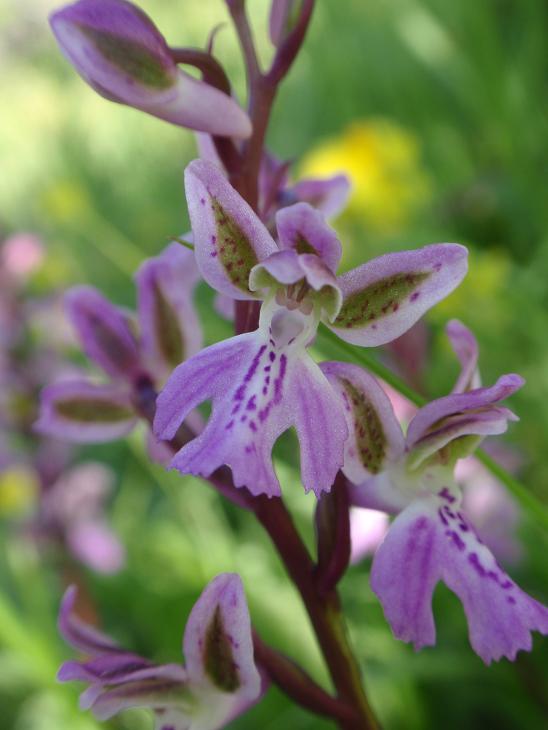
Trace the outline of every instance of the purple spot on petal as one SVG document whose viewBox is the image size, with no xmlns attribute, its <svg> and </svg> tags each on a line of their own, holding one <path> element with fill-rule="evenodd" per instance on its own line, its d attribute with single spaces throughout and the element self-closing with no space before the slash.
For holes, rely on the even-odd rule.
<svg viewBox="0 0 548 730">
<path fill-rule="evenodd" d="M 447 501 L 451 504 L 453 504 L 456 500 L 456 498 L 450 493 L 449 489 L 446 486 L 438 493 L 440 497 L 441 497 Z"/>
<path fill-rule="evenodd" d="M 250 398 L 247 403 L 246 408 L 249 411 L 253 411 L 257 408 L 255 400 L 256 400 L 256 396 L 254 393 Z"/>
<path fill-rule="evenodd" d="M 450 537 L 454 545 L 462 552 L 465 548 L 465 543 L 455 531 L 450 530 L 446 532 L 446 536 Z"/>
<path fill-rule="evenodd" d="M 234 425 L 234 421 L 233 419 L 228 422 L 228 423 L 225 427 L 226 430 L 230 430 L 233 426 Z"/>
<path fill-rule="evenodd" d="M 440 519 L 445 526 L 448 526 L 449 524 L 448 520 L 447 520 L 443 514 L 443 512 L 440 508 L 438 511 L 438 514 L 440 518 Z"/>
<path fill-rule="evenodd" d="M 516 599 L 512 596 L 507 596 L 507 601 L 508 603 L 513 605 L 516 604 Z"/>
<path fill-rule="evenodd" d="M 442 263 L 440 261 L 433 266 L 433 270 L 436 272 L 438 272 L 440 271 L 442 267 Z"/>
<path fill-rule="evenodd" d="M 508 579 L 501 583 L 501 588 L 505 590 L 506 590 L 512 587 L 513 584 L 511 580 Z"/>
<path fill-rule="evenodd" d="M 257 427 L 255 422 L 253 420 L 249 422 L 249 428 L 254 432 L 258 431 L 257 430 Z"/>
<path fill-rule="evenodd" d="M 474 551 L 468 555 L 468 561 L 480 577 L 485 577 L 486 573 L 485 569 L 480 563 L 478 555 Z"/>
<path fill-rule="evenodd" d="M 269 358 L 272 363 L 274 362 L 276 358 L 276 354 L 272 351 L 270 351 L 269 354 Z"/>
<path fill-rule="evenodd" d="M 418 291 L 416 292 L 415 292 L 411 295 L 410 300 L 412 302 L 416 301 L 419 297 L 420 296 L 420 292 Z"/>
</svg>

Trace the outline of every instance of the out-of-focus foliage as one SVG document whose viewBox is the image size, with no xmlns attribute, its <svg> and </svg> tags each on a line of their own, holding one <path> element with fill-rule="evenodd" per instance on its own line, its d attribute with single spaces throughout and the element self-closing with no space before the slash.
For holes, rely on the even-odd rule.
<svg viewBox="0 0 548 730">
<path fill-rule="evenodd" d="M 463 286 L 429 315 L 432 354 L 426 383 L 429 396 L 447 393 L 457 369 L 442 332 L 446 319 L 458 317 L 475 330 L 482 347 L 482 367 L 487 383 L 503 372 L 519 371 L 529 382 L 512 404 L 522 419 L 508 435 L 524 457 L 523 479 L 539 498 L 548 500 L 548 286 L 548 207 L 546 203 L 546 171 L 548 167 L 548 113 L 546 92 L 548 7 L 545 1 L 347 0 L 321 0 L 305 48 L 277 101 L 269 140 L 273 152 L 329 174 L 334 164 L 348 165 L 358 187 L 349 212 L 337 222 L 348 266 L 381 252 L 439 241 L 458 241 L 471 247 L 471 271 Z M 144 256 L 158 253 L 170 237 L 186 230 L 188 224 L 182 190 L 182 169 L 196 153 L 191 134 L 95 96 L 62 58 L 46 25 L 52 0 L 0 0 L 0 237 L 21 229 L 38 232 L 47 248 L 46 262 L 31 281 L 30 292 L 35 297 L 80 281 L 97 285 L 120 304 L 133 305 L 132 274 Z M 110 508 L 111 520 L 127 550 L 127 564 L 121 575 L 105 577 L 82 573 L 104 625 L 129 647 L 162 661 L 177 661 L 185 617 L 208 579 L 223 570 L 241 572 L 255 623 L 268 640 L 302 661 L 319 681 L 328 682 L 300 603 L 260 528 L 243 514 L 227 507 L 201 482 L 167 473 L 147 460 L 139 433 L 125 443 L 81 449 L 79 458 L 105 461 L 117 474 L 117 489 Z M 444 589 L 435 594 L 439 647 L 417 654 L 392 638 L 368 584 L 368 563 L 353 567 L 342 585 L 344 603 L 371 697 L 385 728 L 544 728 L 548 647 L 539 640 L 535 653 L 486 669 L 469 648 L 461 605 Z M 32 476 L 13 470 L 0 477 L 0 730 L 90 730 L 101 726 L 76 707 L 76 688 L 55 683 L 56 668 L 69 653 L 56 634 L 55 616 L 64 585 L 75 568 L 40 550 L 21 531 L 17 515 L 33 497 Z M 222 0 L 142 0 L 139 4 L 150 13 L 172 44 L 203 45 L 212 26 L 227 18 Z M 332 727 L 295 707 L 273 689 L 264 701 L 233 725 L 241 730 Z M 526 557 L 513 574 L 524 588 L 546 602 L 546 538 L 525 517 L 521 531 Z M 290 435 L 276 449 L 284 491 L 309 542 L 313 499 L 294 486 L 298 472 Z M 229 26 L 218 32 L 214 47 L 242 95 L 245 84 L 233 34 Z M 228 334 L 229 326 L 214 313 L 211 294 L 202 289 L 199 305 L 208 341 Z M 265 1 L 249 1 L 264 59 L 268 56 Z M 134 711 L 100 727 L 141 730 L 150 727 L 150 717 Z"/>
</svg>

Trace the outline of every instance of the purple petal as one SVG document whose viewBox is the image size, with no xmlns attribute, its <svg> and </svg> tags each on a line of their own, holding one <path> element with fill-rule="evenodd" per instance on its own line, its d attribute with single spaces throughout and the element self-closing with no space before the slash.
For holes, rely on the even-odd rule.
<svg viewBox="0 0 548 730">
<path fill-rule="evenodd" d="M 389 470 L 369 478 L 363 482 L 358 484 L 348 483 L 348 489 L 350 502 L 353 506 L 385 512 L 389 514 L 397 514 L 407 507 L 410 502 L 410 496 L 393 484 L 390 471 Z"/>
<path fill-rule="evenodd" d="M 104 442 L 120 438 L 128 434 L 136 426 L 137 420 L 129 396 L 116 385 L 98 385 L 82 380 L 58 382 L 42 389 L 39 420 L 35 423 L 35 430 L 41 433 L 78 443 L 93 443 Z"/>
<path fill-rule="evenodd" d="M 254 494 L 279 495 L 280 487 L 272 465 L 271 451 L 278 436 L 292 425 L 296 425 L 301 444 L 303 478 L 306 489 L 321 491 L 329 488 L 342 461 L 342 448 L 346 432 L 342 407 L 322 373 L 303 349 L 311 337 L 310 317 L 273 306 L 275 313 L 266 314 L 263 305 L 261 330 L 236 337 L 208 348 L 176 369 L 158 398 L 155 431 L 159 438 L 170 439 L 190 409 L 211 398 L 213 402 L 212 414 L 203 432 L 180 451 L 171 462 L 180 472 L 207 476 L 223 464 L 231 466 L 235 486 L 246 486 Z"/>
<path fill-rule="evenodd" d="M 306 203 L 299 203 L 283 208 L 276 215 L 276 223 L 281 249 L 291 249 L 300 254 L 317 254 L 334 274 L 341 259 L 342 249 L 340 242 L 334 230 L 328 226 L 322 213 Z"/>
<path fill-rule="evenodd" d="M 103 691 L 98 696 L 87 703 L 97 719 L 106 720 L 126 709 L 138 707 L 147 708 L 157 711 L 163 711 L 169 709 L 184 718 L 190 723 L 190 713 L 194 710 L 196 700 L 190 694 L 183 681 L 168 676 L 164 677 L 159 676 L 154 678 L 131 681 Z M 160 667 L 156 667 L 157 674 Z M 182 727 L 191 727 L 189 724 Z"/>
<path fill-rule="evenodd" d="M 408 448 L 412 448 L 421 440 L 431 435 L 435 426 L 436 431 L 443 427 L 442 420 L 463 414 L 469 414 L 469 431 L 462 430 L 458 435 L 466 433 L 474 434 L 478 432 L 475 428 L 483 429 L 485 423 L 476 411 L 483 409 L 493 410 L 492 406 L 507 398 L 524 385 L 525 381 L 519 375 L 509 374 L 501 377 L 494 386 L 477 389 L 463 393 L 456 393 L 435 400 L 420 409 L 410 423 L 406 440 Z M 505 409 L 494 409 L 494 416 L 499 416 L 503 419 L 512 418 L 509 411 Z M 486 433 L 480 429 L 479 433 Z M 501 433 L 500 429 L 494 433 Z"/>
<path fill-rule="evenodd" d="M 343 294 L 343 305 L 331 328 L 343 340 L 362 346 L 374 346 L 384 344 L 402 335 L 431 307 L 452 292 L 465 276 L 467 269 L 467 249 L 457 244 L 434 244 L 420 249 L 384 255 L 338 277 L 338 282 Z"/>
<path fill-rule="evenodd" d="M 127 104 L 178 125 L 215 134 L 245 138 L 251 134 L 251 125 L 248 116 L 229 96 L 179 70 L 162 35 L 143 11 L 125 0 L 81 0 L 56 12 L 50 18 L 52 29 L 62 51 L 78 72 L 96 91 L 107 99 Z"/>
<path fill-rule="evenodd" d="M 447 462 L 449 457 L 461 458 L 473 452 L 484 437 L 504 433 L 507 429 L 508 421 L 520 420 L 509 409 L 492 406 L 477 412 L 460 414 L 446 417 L 429 432 L 417 441 L 413 446 L 407 462 L 410 468 L 415 468 L 426 459 L 451 444 L 455 447 L 452 453 L 446 450 L 441 457 L 443 461 Z M 465 437 L 476 437 L 466 441 Z"/>
<path fill-rule="evenodd" d="M 69 290 L 65 297 L 65 304 L 69 318 L 87 356 L 100 366 L 105 372 L 114 377 L 125 379 L 138 375 L 139 370 L 139 358 L 137 344 L 128 324 L 127 318 L 118 308 L 113 305 L 94 288 L 85 286 L 78 286 Z"/>
<path fill-rule="evenodd" d="M 249 274 L 253 266 L 278 249 L 267 230 L 250 207 L 228 182 L 221 171 L 213 164 L 200 160 L 194 160 L 185 170 L 185 189 L 194 238 L 197 264 L 205 280 L 219 292 L 240 300 L 254 298 L 248 287 Z"/>
<path fill-rule="evenodd" d="M 343 404 L 347 424 L 350 435 L 346 442 L 343 472 L 351 482 L 357 484 L 382 471 L 390 464 L 398 460 L 404 452 L 404 438 L 389 398 L 376 380 L 359 366 L 336 362 L 321 363 L 321 368 Z"/>
<path fill-rule="evenodd" d="M 468 623 L 470 641 L 474 650 L 487 663 L 505 657 L 513 660 L 520 649 L 531 650 L 531 630 L 548 633 L 548 609 L 520 590 L 498 565 L 488 548 L 480 542 L 469 524 L 458 510 L 456 499 L 447 488 L 439 497 L 416 501 L 395 520 L 374 559 L 370 583 L 381 602 L 394 634 L 402 640 L 413 642 L 416 649 L 435 643 L 435 630 L 431 604 L 433 591 L 440 579 L 462 600 Z"/>
<path fill-rule="evenodd" d="M 200 324 L 192 302 L 193 290 L 199 279 L 199 275 L 192 252 L 177 243 L 172 243 L 159 256 L 147 260 L 139 269 L 136 275 L 138 295 L 138 310 L 141 333 L 141 350 L 151 371 L 163 379 L 181 362 L 198 352 L 202 345 L 202 334 Z"/>
<path fill-rule="evenodd" d="M 341 213 L 346 206 L 351 192 L 351 184 L 350 179 L 345 175 L 341 174 L 323 180 L 315 179 L 303 179 L 296 183 L 289 191 L 297 200 L 308 203 L 323 213 L 328 220 L 337 216 Z"/>
<path fill-rule="evenodd" d="M 116 653 L 120 652 L 119 646 L 107 635 L 90 626 L 75 615 L 74 610 L 76 599 L 77 591 L 75 586 L 71 586 L 67 590 L 62 600 L 58 620 L 58 628 L 65 641 L 75 648 L 90 654 L 104 654 L 112 652 Z"/>
<path fill-rule="evenodd" d="M 259 695 L 261 684 L 260 677 L 254 662 L 254 655 L 249 612 L 241 580 L 238 575 L 225 573 L 216 577 L 207 585 L 191 612 L 185 629 L 183 647 L 189 679 L 194 687 L 212 687 L 222 692 L 236 693 L 242 701 L 252 701 Z"/>
<path fill-rule="evenodd" d="M 342 405 L 322 371 L 309 357 L 303 357 L 296 362 L 289 382 L 287 397 L 291 402 L 294 413 L 293 419 L 295 424 L 300 445 L 302 482 L 306 492 L 313 490 L 318 499 L 323 491 L 329 491 L 344 460 L 344 448 L 348 435 L 348 431 Z"/>
<path fill-rule="evenodd" d="M 481 387 L 481 380 L 478 367 L 479 350 L 477 341 L 472 331 L 463 325 L 460 321 L 453 319 L 446 325 L 446 333 L 461 365 L 461 371 L 453 390 L 454 393 L 460 393 Z"/>
</svg>

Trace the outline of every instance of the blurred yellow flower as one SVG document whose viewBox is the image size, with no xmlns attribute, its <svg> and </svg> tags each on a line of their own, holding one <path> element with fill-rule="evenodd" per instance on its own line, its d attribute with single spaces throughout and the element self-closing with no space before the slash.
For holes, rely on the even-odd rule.
<svg viewBox="0 0 548 730">
<path fill-rule="evenodd" d="M 45 190 L 41 201 L 45 212 L 49 218 L 59 222 L 65 223 L 78 220 L 90 210 L 90 202 L 86 189 L 75 180 L 60 179 L 56 181 Z"/>
<path fill-rule="evenodd" d="M 16 517 L 21 516 L 28 512 L 35 502 L 39 487 L 36 478 L 31 469 L 21 465 L 11 467 L 0 473 L 0 517 Z"/>
<path fill-rule="evenodd" d="M 392 121 L 385 119 L 370 119 L 351 124 L 340 136 L 326 140 L 310 152 L 303 161 L 301 168 L 302 176 L 322 177 L 343 172 L 349 176 L 353 184 L 353 190 L 347 211 L 365 220 L 374 232 L 389 235 L 400 231 L 407 223 L 415 211 L 429 199 L 430 190 L 428 175 L 421 165 L 419 143 L 415 135 Z"/>
</svg>

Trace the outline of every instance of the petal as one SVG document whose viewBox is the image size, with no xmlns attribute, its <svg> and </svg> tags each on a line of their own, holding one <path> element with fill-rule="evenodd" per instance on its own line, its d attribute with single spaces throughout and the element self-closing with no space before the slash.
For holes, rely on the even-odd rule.
<svg viewBox="0 0 548 730">
<path fill-rule="evenodd" d="M 128 434 L 136 426 L 137 420 L 129 396 L 116 385 L 97 385 L 84 380 L 62 381 L 43 388 L 41 395 L 40 414 L 35 426 L 37 432 L 78 443 L 93 443 L 104 442 L 120 438 Z"/>
<path fill-rule="evenodd" d="M 481 387 L 481 380 L 478 367 L 479 348 L 478 343 L 472 331 L 463 325 L 460 321 L 453 319 L 446 325 L 446 333 L 461 365 L 461 371 L 453 389 L 453 393 L 460 393 Z"/>
<path fill-rule="evenodd" d="M 434 244 L 420 249 L 384 255 L 338 277 L 338 282 L 343 294 L 343 306 L 331 328 L 343 340 L 362 346 L 374 346 L 384 344 L 402 335 L 430 308 L 453 291 L 463 278 L 467 269 L 467 249 L 457 244 Z"/>
<path fill-rule="evenodd" d="M 351 192 L 351 183 L 349 178 L 345 174 L 341 174 L 325 179 L 303 179 L 296 183 L 289 191 L 297 200 L 308 203 L 323 213 L 327 220 L 339 215 L 346 206 Z"/>
<path fill-rule="evenodd" d="M 371 577 L 372 588 L 381 601 L 387 618 L 397 638 L 414 643 L 416 649 L 435 643 L 435 630 L 431 605 L 433 590 L 440 579 L 462 600 L 468 623 L 470 641 L 473 648 L 486 663 L 505 657 L 513 660 L 520 649 L 530 650 L 532 644 L 530 631 L 536 630 L 548 634 L 548 609 L 521 591 L 501 569 L 486 546 L 481 543 L 458 508 L 458 501 L 446 487 L 438 497 L 416 501 L 397 518 L 375 556 Z"/>
<path fill-rule="evenodd" d="M 420 409 L 410 423 L 406 440 L 408 449 L 414 447 L 418 442 L 431 434 L 434 427 L 439 430 L 442 426 L 442 419 L 472 412 L 470 416 L 470 434 L 475 434 L 474 412 L 483 409 L 488 409 L 511 395 L 524 385 L 525 381 L 519 375 L 513 374 L 501 376 L 496 384 L 490 387 L 480 388 L 463 393 L 456 393 L 435 400 Z M 509 412 L 498 408 L 502 417 L 509 417 Z M 481 428 L 481 421 L 478 426 Z M 464 431 L 458 435 L 463 435 Z"/>
<path fill-rule="evenodd" d="M 138 309 L 141 337 L 141 350 L 152 371 L 159 374 L 162 379 L 181 362 L 199 351 L 202 345 L 202 334 L 200 324 L 192 302 L 193 290 L 199 279 L 199 275 L 192 252 L 177 243 L 171 243 L 162 254 L 143 263 L 136 274 L 138 298 Z"/>
<path fill-rule="evenodd" d="M 112 98 L 132 104 L 140 104 L 165 93 L 175 84 L 177 68 L 171 57 L 165 40 L 145 13 L 131 3 L 118 0 L 80 0 L 53 13 L 50 18 L 53 32 L 64 54 L 84 79 L 98 90 Z"/>
<path fill-rule="evenodd" d="M 312 490 L 318 498 L 323 491 L 329 491 L 344 460 L 344 446 L 348 436 L 348 431 L 342 405 L 322 371 L 309 357 L 300 359 L 295 363 L 288 386 L 287 398 L 290 399 L 294 413 L 294 420 L 300 445 L 302 482 L 306 492 Z"/>
<path fill-rule="evenodd" d="M 146 679 L 128 682 L 103 691 L 97 697 L 93 702 L 89 702 L 89 707 L 97 719 L 106 720 L 126 709 L 139 707 L 152 709 L 156 711 L 170 709 L 185 718 L 189 718 L 195 710 L 196 700 L 189 692 L 184 683 L 179 680 L 174 680 L 169 676 L 164 678 Z"/>
<path fill-rule="evenodd" d="M 300 254 L 317 254 L 334 274 L 340 261 L 342 253 L 341 244 L 334 230 L 328 226 L 322 213 L 306 203 L 301 202 L 281 209 L 276 215 L 276 223 L 281 249 L 291 249 Z"/>
<path fill-rule="evenodd" d="M 455 459 L 459 459 L 472 453 L 484 437 L 504 433 L 507 429 L 508 421 L 515 421 L 519 419 L 509 409 L 498 407 L 488 407 L 481 411 L 450 416 L 444 419 L 414 444 L 407 460 L 408 468 L 416 468 L 426 459 L 445 448 L 444 454 L 439 453 L 443 463 L 449 463 Z M 444 447 L 451 446 L 450 452 Z"/>
<path fill-rule="evenodd" d="M 58 620 L 58 628 L 65 641 L 75 648 L 90 654 L 120 652 L 120 648 L 110 637 L 85 623 L 74 613 L 77 591 L 74 585 L 67 589 L 62 600 Z"/>
<path fill-rule="evenodd" d="M 359 366 L 336 362 L 321 363 L 321 368 L 341 400 L 344 410 L 350 436 L 346 442 L 343 472 L 352 483 L 359 484 L 373 475 L 385 470 L 388 465 L 398 460 L 404 452 L 404 438 L 389 398 L 376 380 Z"/>
<path fill-rule="evenodd" d="M 68 316 L 87 356 L 100 366 L 105 372 L 112 376 L 125 379 L 138 374 L 139 358 L 136 341 L 130 329 L 127 318 L 118 308 L 113 305 L 94 288 L 86 286 L 78 286 L 69 290 L 65 296 L 65 304 Z"/>
<path fill-rule="evenodd" d="M 175 88 L 165 97 L 152 98 L 145 104 L 135 106 L 152 115 L 176 125 L 218 136 L 230 137 L 236 139 L 247 139 L 253 130 L 249 117 L 234 98 L 202 81 L 197 79 L 178 69 Z"/>
<path fill-rule="evenodd" d="M 241 580 L 238 575 L 225 573 L 214 578 L 206 587 L 191 612 L 185 629 L 183 647 L 189 679 L 193 687 L 210 686 L 219 691 L 238 695 L 242 700 L 252 701 L 259 695 L 261 684 L 260 677 L 254 662 L 254 655 L 249 612 Z"/>
<path fill-rule="evenodd" d="M 248 288 L 249 272 L 259 262 L 278 249 L 267 230 L 250 207 L 228 182 L 221 171 L 214 164 L 196 159 L 185 170 L 185 189 L 194 239 L 197 264 L 205 280 L 219 292 L 240 300 L 255 298 Z"/>
<path fill-rule="evenodd" d="M 254 494 L 280 495 L 280 487 L 272 465 L 271 451 L 278 436 L 292 425 L 296 425 L 301 444 L 302 468 L 305 489 L 319 492 L 330 487 L 338 469 L 342 464 L 342 452 L 346 429 L 341 405 L 322 373 L 309 357 L 304 348 L 313 335 L 317 321 L 297 311 L 292 312 L 271 302 L 269 310 L 263 305 L 260 330 L 236 337 L 208 348 L 177 368 L 158 399 L 155 432 L 159 438 L 170 439 L 189 410 L 206 400 L 213 400 L 212 414 L 203 432 L 179 451 L 171 465 L 182 472 L 208 476 L 223 463 L 231 467 L 235 486 L 245 486 Z M 318 474 L 319 468 L 313 462 L 312 443 L 314 439 L 321 445 L 314 456 L 325 470 Z M 316 423 L 310 421 L 310 415 L 318 417 Z M 312 435 L 311 423 L 317 428 Z"/>
<path fill-rule="evenodd" d="M 273 254 L 252 268 L 249 279 L 249 287 L 253 291 L 275 287 L 279 284 L 289 286 L 302 282 L 303 286 L 299 286 L 293 291 L 287 289 L 277 292 L 278 301 L 289 309 L 303 309 L 303 311 L 312 311 L 316 302 L 331 322 L 336 317 L 342 302 L 342 296 L 335 276 L 320 258 L 315 254 L 298 254 L 295 250 L 286 249 Z"/>
<path fill-rule="evenodd" d="M 246 138 L 251 134 L 251 124 L 247 115 L 231 97 L 179 70 L 162 35 L 143 11 L 125 0 L 82 0 L 53 13 L 50 19 L 52 29 L 62 51 L 78 72 L 96 91 L 107 99 L 130 105 L 173 123 L 213 134 Z"/>
</svg>

